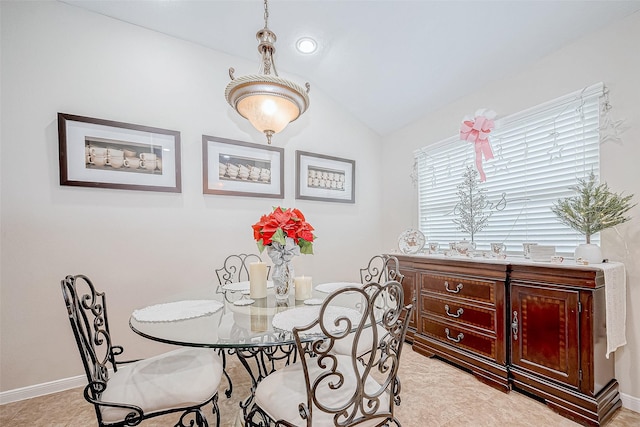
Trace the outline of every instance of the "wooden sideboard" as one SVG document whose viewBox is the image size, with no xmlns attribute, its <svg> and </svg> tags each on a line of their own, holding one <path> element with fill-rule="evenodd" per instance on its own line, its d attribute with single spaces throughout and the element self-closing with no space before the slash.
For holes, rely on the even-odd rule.
<svg viewBox="0 0 640 427">
<path fill-rule="evenodd" d="M 470 371 L 480 380 L 505 392 L 513 388 L 525 391 L 544 400 L 547 405 L 560 414 L 584 425 L 597 426 L 606 422 L 621 404 L 617 382 L 614 377 L 614 357 L 606 359 L 606 337 L 604 280 L 602 271 L 594 268 L 567 267 L 547 264 L 422 255 L 397 255 L 404 278 L 405 293 L 415 296 L 416 304 L 408 335 L 415 351 L 430 357 L 437 356 Z"/>
<path fill-rule="evenodd" d="M 404 275 L 402 282 L 404 294 L 404 305 L 413 304 L 414 308 L 411 314 L 406 335 L 406 342 L 413 343 L 415 333 L 417 329 L 418 314 L 417 287 L 417 282 L 418 275 L 416 270 L 410 268 L 406 269 L 402 267 L 400 269 L 400 273 Z"/>
</svg>

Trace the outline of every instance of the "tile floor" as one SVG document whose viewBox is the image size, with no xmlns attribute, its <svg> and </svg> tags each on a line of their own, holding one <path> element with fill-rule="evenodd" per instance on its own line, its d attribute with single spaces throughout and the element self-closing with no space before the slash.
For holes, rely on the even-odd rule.
<svg viewBox="0 0 640 427">
<path fill-rule="evenodd" d="M 397 409 L 397 416 L 404 427 L 460 427 L 464 426 L 489 427 L 505 425 L 527 427 L 563 427 L 579 425 L 557 414 L 540 402 L 515 391 L 505 394 L 478 381 L 472 375 L 436 359 L 429 359 L 413 352 L 408 345 L 403 354 L 400 371 L 402 386 L 402 404 Z M 0 426 L 59 427 L 84 427 L 97 425 L 92 406 L 83 400 L 81 387 L 66 391 L 0 406 Z M 248 375 L 239 363 L 230 362 L 229 370 L 234 382 L 234 389 L 231 398 L 227 399 L 223 392 L 227 386 L 225 380 L 221 384 L 219 402 L 223 427 L 234 427 L 239 409 L 238 403 L 240 398 L 247 395 L 250 383 Z M 606 427 L 640 427 L 640 414 L 623 408 L 617 411 Z M 165 416 L 143 422 L 140 426 L 147 427 L 173 426 L 177 420 L 176 414 Z M 214 425 L 213 416 L 209 416 L 210 425 Z"/>
</svg>

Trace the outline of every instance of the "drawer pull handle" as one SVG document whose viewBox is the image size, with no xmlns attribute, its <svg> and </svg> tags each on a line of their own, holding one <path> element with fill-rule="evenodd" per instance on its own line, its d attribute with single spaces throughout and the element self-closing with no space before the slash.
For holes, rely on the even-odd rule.
<svg viewBox="0 0 640 427">
<path fill-rule="evenodd" d="M 517 341 L 518 337 L 518 318 L 517 311 L 513 311 L 513 315 L 512 322 L 511 326 L 512 330 L 513 339 Z"/>
<path fill-rule="evenodd" d="M 446 291 L 447 291 L 451 293 L 459 293 L 462 288 L 463 288 L 463 284 L 462 283 L 458 283 L 455 290 L 449 288 L 449 283 L 450 282 L 446 281 L 444 283 Z"/>
<path fill-rule="evenodd" d="M 449 328 L 445 328 L 445 331 L 447 339 L 456 343 L 458 343 L 464 338 L 464 334 L 463 333 L 459 333 L 457 337 L 458 338 L 453 338 L 449 335 L 450 333 L 450 332 Z"/>
<path fill-rule="evenodd" d="M 450 312 L 449 310 L 450 308 L 448 304 L 445 304 L 445 310 L 447 315 L 454 318 L 459 318 L 463 313 L 464 312 L 463 308 L 459 308 L 455 314 L 451 313 Z"/>
</svg>

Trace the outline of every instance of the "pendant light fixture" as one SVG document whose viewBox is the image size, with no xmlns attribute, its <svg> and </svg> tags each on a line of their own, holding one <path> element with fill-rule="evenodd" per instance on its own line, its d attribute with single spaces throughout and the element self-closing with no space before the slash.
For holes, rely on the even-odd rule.
<svg viewBox="0 0 640 427">
<path fill-rule="evenodd" d="M 257 32 L 256 37 L 259 42 L 258 49 L 262 59 L 259 74 L 252 74 L 237 78 L 234 77 L 234 68 L 229 68 L 229 74 L 232 81 L 226 87 L 225 96 L 228 103 L 242 116 L 248 120 L 258 130 L 266 135 L 270 145 L 272 135 L 281 131 L 291 122 L 295 120 L 306 111 L 309 105 L 308 93 L 310 89 L 309 83 L 305 84 L 306 90 L 298 84 L 279 77 L 275 65 L 274 58 L 276 35 L 268 27 L 268 7 L 267 0 L 264 0 L 264 16 L 265 26 Z"/>
</svg>

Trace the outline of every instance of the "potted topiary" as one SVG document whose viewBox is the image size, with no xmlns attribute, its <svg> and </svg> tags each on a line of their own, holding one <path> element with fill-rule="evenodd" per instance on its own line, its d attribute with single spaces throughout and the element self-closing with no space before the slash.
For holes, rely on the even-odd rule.
<svg viewBox="0 0 640 427">
<path fill-rule="evenodd" d="M 557 201 L 551 209 L 558 217 L 560 221 L 586 236 L 586 243 L 578 246 L 574 254 L 576 259 L 580 258 L 590 263 L 601 263 L 603 259 L 599 246 L 591 243 L 591 235 L 606 229 L 630 220 L 631 218 L 624 215 L 637 204 L 631 204 L 632 195 L 625 196 L 610 191 L 606 183 L 598 185 L 594 172 L 592 170 L 587 179 L 578 179 L 578 184 L 569 188 L 577 193 L 575 196 Z"/>
</svg>

